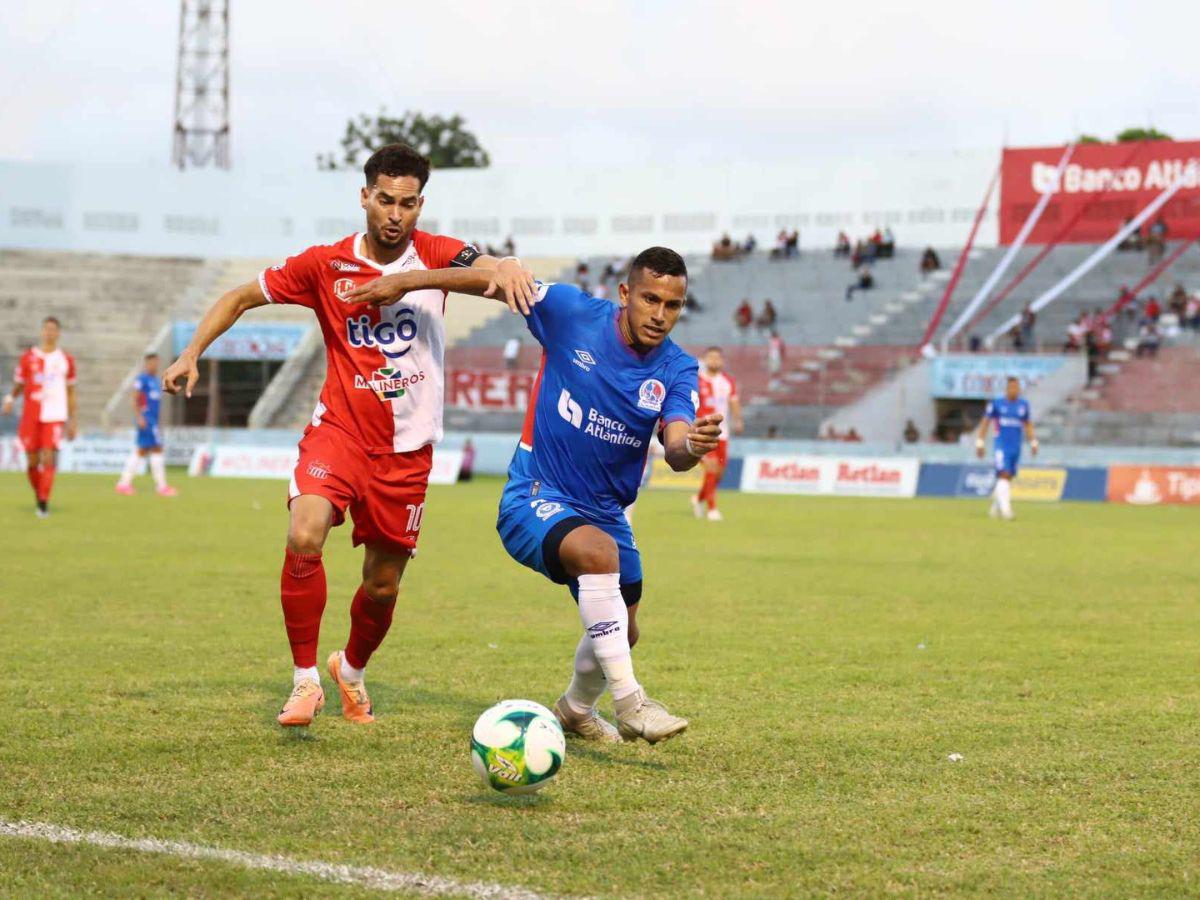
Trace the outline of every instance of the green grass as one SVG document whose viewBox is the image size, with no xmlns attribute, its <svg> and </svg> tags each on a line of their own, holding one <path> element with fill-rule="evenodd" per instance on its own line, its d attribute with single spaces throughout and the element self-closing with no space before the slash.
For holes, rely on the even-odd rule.
<svg viewBox="0 0 1200 900">
<path fill-rule="evenodd" d="M 695 522 L 679 493 L 650 493 L 639 506 L 637 527 L 648 579 L 636 658 L 640 680 L 693 722 L 687 735 L 661 746 L 570 747 L 560 779 L 536 798 L 506 798 L 482 788 L 469 765 L 468 730 L 478 712 L 505 696 L 553 702 L 567 678 L 580 624 L 567 593 L 509 561 L 492 529 L 500 482 L 431 490 L 420 555 L 409 569 L 393 631 L 370 667 L 378 723 L 365 729 L 341 721 L 335 699 L 308 734 L 280 731 L 273 718 L 290 685 L 290 663 L 276 595 L 286 520 L 281 482 L 183 481 L 179 499 L 113 496 L 108 477 L 61 476 L 51 519 L 35 521 L 22 475 L 0 476 L 0 817 L 530 887 L 552 893 L 620 896 L 853 894 L 1200 895 L 1200 600 L 1197 595 L 1197 511 L 1183 508 L 1019 504 L 1016 523 L 987 520 L 983 502 L 724 497 L 725 523 Z M 199 863 L 0 837 L 0 894 L 312 895 L 336 890 L 323 883 Z M 333 533 L 326 554 L 330 593 L 320 658 L 343 642 L 358 565 L 346 527 Z"/>
</svg>

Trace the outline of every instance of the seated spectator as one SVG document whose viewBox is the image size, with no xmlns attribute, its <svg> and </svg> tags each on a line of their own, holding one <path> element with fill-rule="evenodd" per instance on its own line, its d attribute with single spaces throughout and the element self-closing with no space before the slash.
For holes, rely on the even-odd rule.
<svg viewBox="0 0 1200 900">
<path fill-rule="evenodd" d="M 850 256 L 851 268 L 857 270 L 861 265 L 865 255 L 864 243 L 860 240 L 855 240 Z"/>
<path fill-rule="evenodd" d="M 776 440 L 779 436 L 779 430 L 777 425 L 771 424 L 768 428 L 765 437 L 769 440 Z"/>
<path fill-rule="evenodd" d="M 769 330 L 774 328 L 777 320 L 777 312 L 771 300 L 767 299 L 761 312 L 757 318 L 756 324 L 760 328 Z"/>
<path fill-rule="evenodd" d="M 772 329 L 767 343 L 767 360 L 768 382 L 769 386 L 774 386 L 778 384 L 783 368 L 786 352 L 784 343 L 778 332 Z"/>
<path fill-rule="evenodd" d="M 1085 314 L 1081 312 L 1079 316 L 1067 326 L 1067 336 L 1062 349 L 1067 352 L 1072 352 L 1077 351 L 1082 348 L 1087 330 L 1084 323 L 1085 318 Z"/>
<path fill-rule="evenodd" d="M 1022 311 L 1019 327 L 1021 334 L 1023 348 L 1025 352 L 1035 352 L 1037 348 L 1035 338 L 1036 312 L 1035 314 L 1028 303 Z"/>
<path fill-rule="evenodd" d="M 842 439 L 842 437 L 831 423 L 827 428 L 825 432 L 821 435 L 821 440 L 838 441 Z"/>
<path fill-rule="evenodd" d="M 506 369 L 512 370 L 517 367 L 521 346 L 521 339 L 515 336 L 508 339 L 505 344 L 503 350 L 503 358 Z"/>
<path fill-rule="evenodd" d="M 1182 321 L 1183 326 L 1195 330 L 1200 330 L 1200 295 L 1193 294 L 1189 296 L 1185 305 Z"/>
<path fill-rule="evenodd" d="M 1187 293 L 1181 284 L 1177 283 L 1168 300 L 1168 308 L 1182 321 L 1184 318 L 1184 313 L 1188 298 Z"/>
<path fill-rule="evenodd" d="M 1021 353 L 1025 352 L 1024 337 L 1019 323 L 1012 326 L 1008 331 L 1007 336 L 1011 342 L 1013 351 L 1017 353 Z"/>
<path fill-rule="evenodd" d="M 715 261 L 725 261 L 736 260 L 741 255 L 741 250 L 739 246 L 735 244 L 729 234 L 725 233 L 718 242 L 713 245 L 712 252 L 712 259 Z"/>
<path fill-rule="evenodd" d="M 859 443 L 863 442 L 863 438 L 857 431 L 855 427 L 851 426 L 844 436 L 844 441 L 852 443 Z"/>
<path fill-rule="evenodd" d="M 1117 249 L 1123 251 L 1140 251 L 1143 247 L 1143 242 L 1139 231 L 1135 228 L 1123 241 L 1119 243 Z M 1123 223 L 1123 227 L 1128 226 L 1133 220 L 1134 216 L 1128 216 Z"/>
<path fill-rule="evenodd" d="M 686 295 L 685 299 L 684 308 L 688 313 L 699 313 L 703 311 L 703 308 L 693 293 L 689 291 Z"/>
<path fill-rule="evenodd" d="M 504 255 L 507 256 L 516 256 L 516 247 L 512 235 L 508 236 L 503 245 Z"/>
<path fill-rule="evenodd" d="M 589 273 L 589 266 L 586 260 L 580 260 L 577 265 L 576 270 L 576 280 L 577 282 L 586 280 Z"/>
<path fill-rule="evenodd" d="M 968 344 L 968 351 L 971 353 L 978 353 L 982 351 L 983 347 L 983 339 L 977 334 L 972 334 L 969 339 Z"/>
<path fill-rule="evenodd" d="M 459 481 L 468 482 L 472 480 L 476 454 L 472 439 L 469 436 L 465 441 L 462 450 L 462 456 L 458 478 Z"/>
<path fill-rule="evenodd" d="M 1162 258 L 1165 248 L 1165 243 L 1168 232 L 1168 227 L 1163 217 L 1160 214 L 1148 229 L 1148 235 L 1145 243 L 1148 254 L 1148 261 L 1153 264 L 1157 262 Z"/>
<path fill-rule="evenodd" d="M 883 239 L 880 248 L 880 257 L 893 258 L 895 251 L 895 237 L 889 226 L 885 226 L 883 233 Z"/>
<path fill-rule="evenodd" d="M 914 444 L 920 441 L 920 432 L 913 420 L 909 418 L 906 423 L 903 433 L 903 438 L 906 443 Z"/>
<path fill-rule="evenodd" d="M 1161 340 L 1156 321 L 1147 321 L 1142 325 L 1139 336 L 1135 355 L 1139 357 L 1156 357 Z"/>
<path fill-rule="evenodd" d="M 786 258 L 788 245 L 788 234 L 785 230 L 781 229 L 776 236 L 775 243 L 771 250 L 769 255 L 770 259 L 776 260 Z"/>
<path fill-rule="evenodd" d="M 845 300 L 848 302 L 852 300 L 853 293 L 857 290 L 868 290 L 874 288 L 874 279 L 869 265 L 864 264 L 858 268 L 856 281 L 851 283 L 846 289 Z"/>
<path fill-rule="evenodd" d="M 787 236 L 785 244 L 785 255 L 789 258 L 799 256 L 799 231 L 795 229 Z"/>
<path fill-rule="evenodd" d="M 1147 320 L 1153 323 L 1157 323 L 1162 311 L 1159 303 L 1155 297 L 1151 296 L 1145 305 L 1144 311 L 1144 315 Z"/>
<path fill-rule="evenodd" d="M 839 231 L 835 245 L 834 252 L 835 257 L 848 257 L 851 252 L 851 243 L 844 231 Z"/>
<path fill-rule="evenodd" d="M 941 268 L 940 258 L 932 246 L 928 246 L 922 255 L 920 263 L 920 270 L 922 277 Z"/>
<path fill-rule="evenodd" d="M 749 232 L 742 246 L 742 252 L 747 255 L 753 254 L 757 247 L 757 241 L 753 234 Z"/>
<path fill-rule="evenodd" d="M 752 307 L 748 298 L 745 298 L 736 309 L 734 314 L 735 324 L 739 329 L 744 331 L 754 322 L 754 315 Z"/>
</svg>

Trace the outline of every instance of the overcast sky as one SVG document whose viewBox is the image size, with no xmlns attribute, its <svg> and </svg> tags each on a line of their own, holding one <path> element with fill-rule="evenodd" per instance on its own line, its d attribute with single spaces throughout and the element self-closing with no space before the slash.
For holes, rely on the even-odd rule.
<svg viewBox="0 0 1200 900">
<path fill-rule="evenodd" d="M 1081 130 L 1108 137 L 1123 126 L 1150 122 L 1180 138 L 1200 138 L 1200 6 L 1192 0 L 1171 3 L 1056 0 L 942 3 L 589 2 L 368 2 L 364 0 L 231 0 L 233 157 L 237 168 L 308 167 L 318 151 L 335 149 L 349 115 L 380 108 L 463 114 L 498 166 L 742 160 L 803 162 L 843 154 L 1054 144 Z M 83 0 L 4 0 L 0 5 L 0 158 L 164 164 L 169 160 L 178 18 L 175 0 L 114 4 Z"/>
</svg>

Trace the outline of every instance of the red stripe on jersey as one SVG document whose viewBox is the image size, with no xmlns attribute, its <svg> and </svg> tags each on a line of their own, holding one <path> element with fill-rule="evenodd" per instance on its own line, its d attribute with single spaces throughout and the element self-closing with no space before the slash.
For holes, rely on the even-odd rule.
<svg viewBox="0 0 1200 900">
<path fill-rule="evenodd" d="M 538 372 L 530 392 L 530 397 L 521 435 L 521 442 L 527 447 L 532 447 L 533 441 L 535 411 L 546 361 L 546 355 L 543 351 Z"/>
</svg>

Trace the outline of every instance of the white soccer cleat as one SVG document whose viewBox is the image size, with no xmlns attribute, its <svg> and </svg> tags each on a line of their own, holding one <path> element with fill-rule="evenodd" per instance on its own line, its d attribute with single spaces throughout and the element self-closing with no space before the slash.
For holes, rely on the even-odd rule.
<svg viewBox="0 0 1200 900">
<path fill-rule="evenodd" d="M 639 689 L 635 693 L 614 702 L 619 734 L 626 740 L 635 740 L 641 738 L 652 744 L 663 741 L 683 732 L 689 725 L 688 720 L 671 714 L 662 704 L 647 697 L 643 689 Z"/>
<path fill-rule="evenodd" d="M 988 514 L 990 518 L 994 519 L 999 516 L 999 509 L 997 504 L 994 502 L 990 505 Z"/>
<path fill-rule="evenodd" d="M 706 515 L 706 519 L 711 522 L 718 522 L 723 521 L 723 516 L 719 510 L 715 508 L 708 510 Z"/>
<path fill-rule="evenodd" d="M 565 734 L 572 734 L 588 741 L 605 742 L 621 742 L 621 736 L 616 727 L 599 715 L 594 707 L 586 713 L 580 714 L 571 708 L 564 695 L 559 698 L 552 709 Z"/>
<path fill-rule="evenodd" d="M 705 515 L 704 507 L 702 502 L 698 496 L 691 496 L 690 501 L 694 516 L 698 519 L 703 519 Z"/>
<path fill-rule="evenodd" d="M 1015 519 L 1015 515 L 1011 511 L 1006 513 L 1001 513 L 1001 518 L 1006 521 L 1012 521 Z"/>
</svg>

